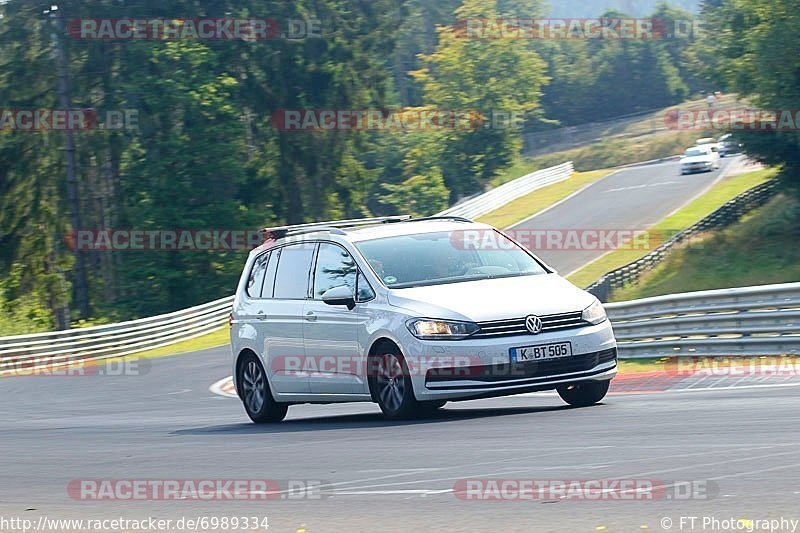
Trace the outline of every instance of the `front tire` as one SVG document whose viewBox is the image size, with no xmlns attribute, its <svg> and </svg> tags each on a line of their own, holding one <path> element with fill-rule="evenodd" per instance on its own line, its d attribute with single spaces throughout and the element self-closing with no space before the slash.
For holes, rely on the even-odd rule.
<svg viewBox="0 0 800 533">
<path fill-rule="evenodd" d="M 586 407 L 598 403 L 606 396 L 610 384 L 610 380 L 602 381 L 590 381 L 573 384 L 557 388 L 558 395 L 568 404 L 577 407 Z"/>
<path fill-rule="evenodd" d="M 371 366 L 375 371 L 372 383 L 375 398 L 386 419 L 395 420 L 410 418 L 416 415 L 420 409 L 420 403 L 415 399 L 412 383 L 407 366 L 403 357 L 396 348 L 385 349 L 383 354 L 374 356 L 374 362 Z"/>
<path fill-rule="evenodd" d="M 276 402 L 273 398 L 270 390 L 266 374 L 259 358 L 253 354 L 246 354 L 241 361 L 237 383 L 241 390 L 240 396 L 248 417 L 255 423 L 272 423 L 282 421 L 286 416 L 289 404 Z"/>
</svg>

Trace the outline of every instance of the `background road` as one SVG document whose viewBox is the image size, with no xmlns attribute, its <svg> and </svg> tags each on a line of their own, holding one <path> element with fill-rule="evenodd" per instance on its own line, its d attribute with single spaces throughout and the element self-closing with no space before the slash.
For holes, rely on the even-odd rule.
<svg viewBox="0 0 800 533">
<path fill-rule="evenodd" d="M 720 171 L 681 176 L 679 162 L 673 161 L 629 168 L 614 173 L 534 217 L 512 226 L 511 230 L 555 230 L 560 231 L 609 229 L 642 231 L 657 223 L 701 193 L 732 165 L 736 164 L 742 160 L 740 156 L 722 159 Z M 606 253 L 607 249 L 537 249 L 534 251 L 546 262 L 565 275 Z"/>
<path fill-rule="evenodd" d="M 593 531 L 600 525 L 611 531 L 661 531 L 659 519 L 684 515 L 748 518 L 800 517 L 797 444 L 800 440 L 800 399 L 795 386 L 757 389 L 610 395 L 603 404 L 583 409 L 569 409 L 556 397 L 545 395 L 522 396 L 451 404 L 433 419 L 401 423 L 386 423 L 372 404 L 291 407 L 286 422 L 273 426 L 250 425 L 238 401 L 210 394 L 208 383 L 229 373 L 229 350 L 221 348 L 153 361 L 148 373 L 138 377 L 19 377 L 0 380 L 1 462 L 0 515 L 63 518 L 268 515 L 272 531 L 295 531 L 304 523 L 308 531 Z M 65 490 L 70 479 L 287 479 L 322 480 L 331 484 L 324 499 L 312 501 L 223 502 L 86 502 L 70 500 Z M 712 480 L 720 489 L 711 499 L 688 501 L 535 501 L 531 502 L 461 501 L 451 491 L 456 480 L 469 478 L 588 479 L 619 478 L 665 481 Z"/>
</svg>

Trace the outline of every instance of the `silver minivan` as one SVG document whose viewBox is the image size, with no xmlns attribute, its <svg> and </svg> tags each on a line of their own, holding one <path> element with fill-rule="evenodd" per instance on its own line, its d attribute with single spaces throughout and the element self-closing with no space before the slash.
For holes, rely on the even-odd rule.
<svg viewBox="0 0 800 533">
<path fill-rule="evenodd" d="M 414 219 L 404 216 L 341 221 L 269 228 L 270 240 L 250 253 L 236 291 L 231 318 L 234 385 L 249 417 L 255 422 L 282 421 L 290 404 L 362 401 L 376 402 L 387 418 L 408 418 L 440 408 L 447 402 L 555 389 L 564 401 L 575 406 L 587 406 L 602 401 L 617 370 L 616 340 L 600 301 L 568 282 L 525 248 L 495 228 L 454 216 Z"/>
</svg>

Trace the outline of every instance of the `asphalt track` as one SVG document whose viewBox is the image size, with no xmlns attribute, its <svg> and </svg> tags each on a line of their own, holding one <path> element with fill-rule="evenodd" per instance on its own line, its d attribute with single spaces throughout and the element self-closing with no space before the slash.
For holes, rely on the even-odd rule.
<svg viewBox="0 0 800 533">
<path fill-rule="evenodd" d="M 774 387 L 609 395 L 603 404 L 583 409 L 566 408 L 556 396 L 541 394 L 451 404 L 433 418 L 403 423 L 384 422 L 374 404 L 291 406 L 286 422 L 272 426 L 250 425 L 237 400 L 210 394 L 208 384 L 228 371 L 229 353 L 224 347 L 191 354 L 153 360 L 138 376 L 7 377 L 0 382 L 1 464 L 0 516 L 67 518 L 267 515 L 272 531 L 388 531 L 594 531 L 602 525 L 609 531 L 664 531 L 659 522 L 665 517 L 704 516 L 762 519 L 785 517 L 799 519 L 800 417 L 799 379 Z M 257 479 L 323 481 L 320 500 L 117 502 L 75 501 L 66 494 L 69 481 L 79 479 Z M 482 478 L 556 480 L 617 479 L 652 480 L 658 486 L 690 481 L 717 487 L 691 500 L 583 501 L 551 499 L 528 501 L 478 501 L 461 499 L 453 491 L 459 480 Z"/>
<path fill-rule="evenodd" d="M 565 243 L 567 231 L 604 230 L 644 231 L 663 219 L 701 193 L 733 165 L 739 164 L 743 159 L 739 157 L 721 159 L 721 170 L 681 176 L 679 162 L 672 161 L 634 167 L 618 171 L 594 183 L 559 203 L 512 227 L 511 232 L 518 232 L 522 239 L 529 235 L 524 230 L 537 230 L 563 237 Z M 546 262 L 565 275 L 608 252 L 608 248 L 560 246 L 557 241 L 554 245 L 533 247 L 537 254 Z"/>
<path fill-rule="evenodd" d="M 226 347 L 147 361 L 125 375 L 0 378 L 0 518 L 64 519 L 268 516 L 271 531 L 534 531 L 666 531 L 661 521 L 672 519 L 671 531 L 713 531 L 710 527 L 691 529 L 680 517 L 708 517 L 720 520 L 800 519 L 800 459 L 796 450 L 800 439 L 800 379 L 771 380 L 760 377 L 740 377 L 707 390 L 708 379 L 683 380 L 680 387 L 632 389 L 621 380 L 602 404 L 584 409 L 567 408 L 558 397 L 546 393 L 450 404 L 431 418 L 406 422 L 385 422 L 374 404 L 292 406 L 285 423 L 259 427 L 248 422 L 238 400 L 211 394 L 208 385 L 230 374 L 230 355 Z M 292 500 L 284 492 L 267 501 L 90 501 L 73 499 L 67 491 L 70 481 L 87 479 L 140 479 L 159 480 L 257 479 L 306 481 L 319 487 L 311 499 Z M 588 501 L 552 497 L 523 501 L 465 500 L 460 481 L 487 478 L 513 480 L 646 480 L 663 489 L 652 499 L 625 501 L 609 498 Z M 688 500 L 670 496 L 687 481 L 704 488 Z"/>
</svg>

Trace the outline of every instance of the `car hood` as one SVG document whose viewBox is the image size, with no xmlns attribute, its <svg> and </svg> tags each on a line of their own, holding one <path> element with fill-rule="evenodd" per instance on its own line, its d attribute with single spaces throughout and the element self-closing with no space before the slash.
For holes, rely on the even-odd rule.
<svg viewBox="0 0 800 533">
<path fill-rule="evenodd" d="M 711 162 L 713 157 L 706 155 L 705 156 L 701 156 L 685 157 L 681 158 L 680 163 L 683 164 L 700 163 Z"/>
<path fill-rule="evenodd" d="M 530 314 L 544 315 L 579 311 L 589 306 L 595 300 L 592 295 L 578 288 L 556 274 L 537 275 L 479 280 L 475 281 L 390 290 L 388 297 L 391 305 L 403 308 L 420 317 L 475 321 L 499 320 L 524 317 Z"/>
</svg>

